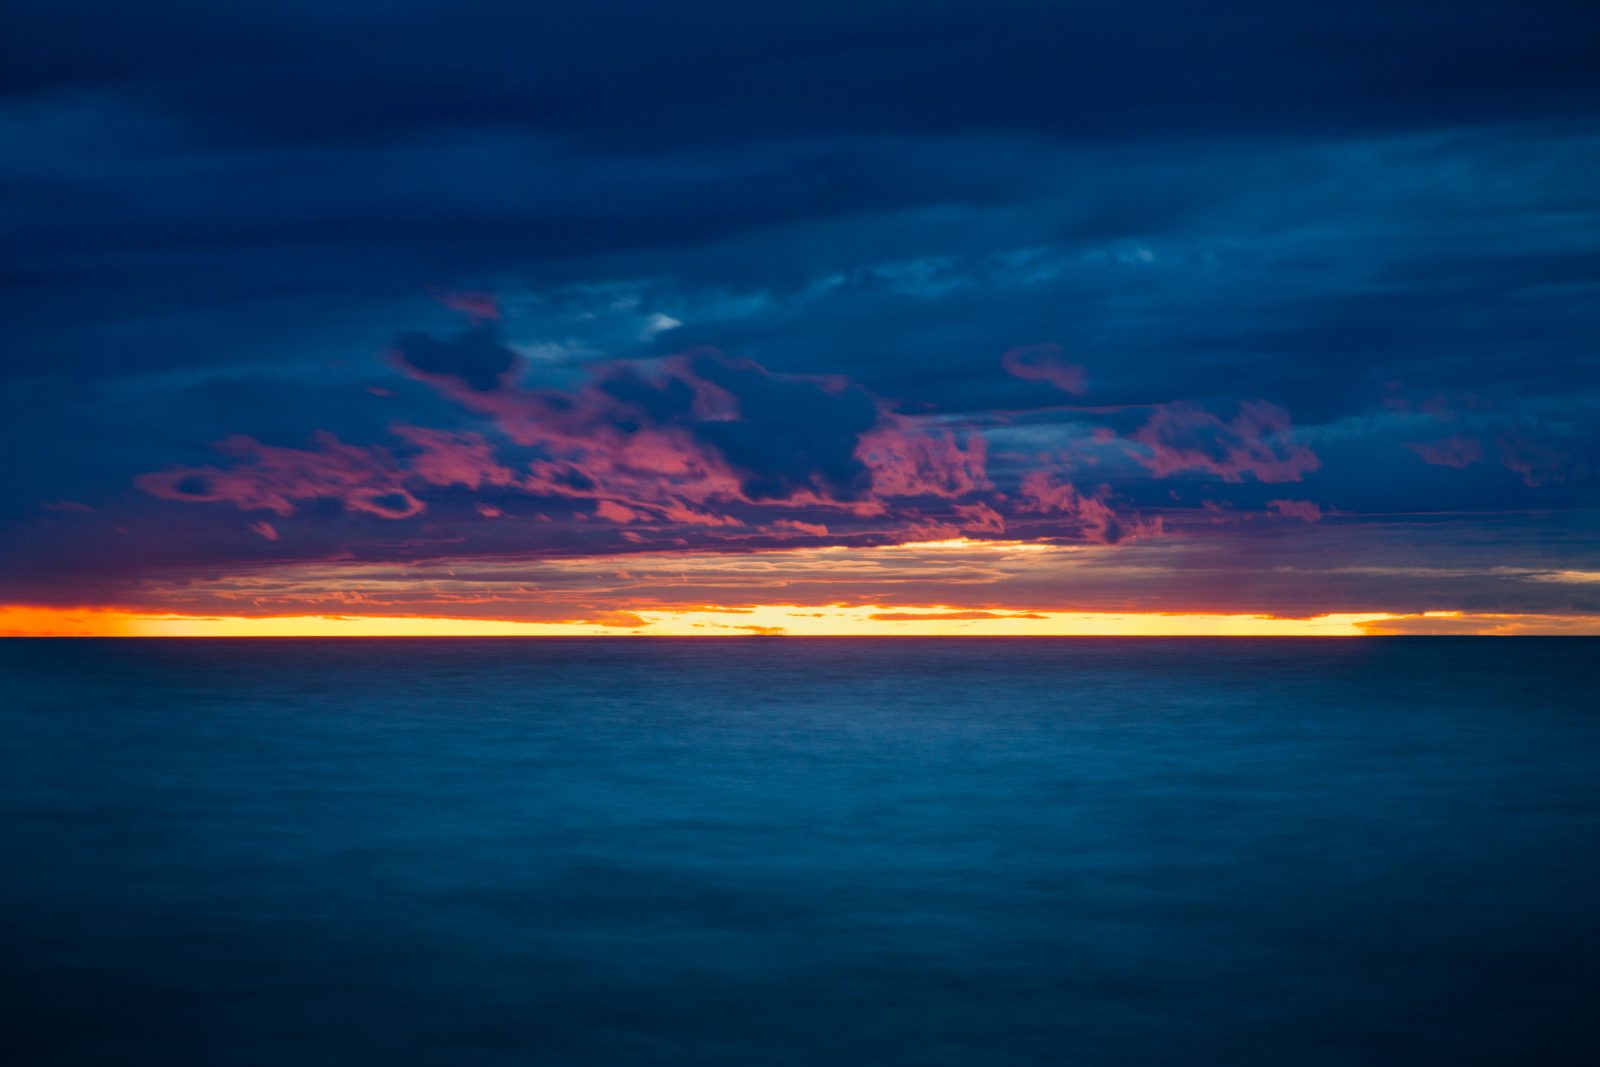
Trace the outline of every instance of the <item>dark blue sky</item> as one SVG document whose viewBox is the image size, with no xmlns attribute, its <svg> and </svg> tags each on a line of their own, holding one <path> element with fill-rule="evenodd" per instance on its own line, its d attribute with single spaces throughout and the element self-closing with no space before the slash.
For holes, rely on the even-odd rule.
<svg viewBox="0 0 1600 1067">
<path fill-rule="evenodd" d="M 76 3 L 10 3 L 0 68 L 0 180 L 5 188 L 0 407 L 11 462 L 0 522 L 0 602 L 288 611 L 266 593 L 315 571 L 331 592 L 356 582 L 335 564 L 397 566 L 373 610 L 458 612 L 465 596 L 405 582 L 405 567 L 493 562 L 482 586 L 507 617 L 573 618 L 670 599 L 654 588 L 600 588 L 551 601 L 537 577 L 549 560 L 679 553 L 704 561 L 756 552 L 967 537 L 1083 547 L 1095 573 L 988 584 L 930 569 L 925 581 L 773 592 L 711 582 L 702 603 L 851 602 L 1073 610 L 1600 612 L 1600 8 L 1588 3 L 1010 3 L 684 4 Z"/>
</svg>

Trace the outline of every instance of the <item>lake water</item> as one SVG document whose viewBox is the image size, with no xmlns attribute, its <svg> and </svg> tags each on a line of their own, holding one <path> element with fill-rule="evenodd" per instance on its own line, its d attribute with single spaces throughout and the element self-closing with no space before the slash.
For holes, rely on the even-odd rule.
<svg viewBox="0 0 1600 1067">
<path fill-rule="evenodd" d="M 0 1033 L 10 1063 L 151 1065 L 978 1064 L 1479 1064 L 1600 1063 L 1600 640 L 1419 638 L 1347 640 L 931 639 L 0 641 Z"/>
</svg>

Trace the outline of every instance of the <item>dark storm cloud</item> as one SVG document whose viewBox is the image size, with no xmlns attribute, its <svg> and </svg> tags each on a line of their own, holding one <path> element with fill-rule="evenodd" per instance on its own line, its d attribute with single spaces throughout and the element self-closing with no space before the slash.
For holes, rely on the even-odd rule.
<svg viewBox="0 0 1600 1067">
<path fill-rule="evenodd" d="M 1021 534 L 1114 544 L 1183 536 L 1225 513 L 1230 537 L 1257 537 L 1262 515 L 1303 529 L 1435 511 L 1520 551 L 1539 539 L 1530 526 L 1472 526 L 1493 514 L 1593 514 L 1596 505 L 1600 292 L 1600 13 L 1579 3 L 1140 4 L 708 4 L 46 3 L 11 3 L 0 53 L 1 434 L 12 457 L 0 528 L 12 580 L 36 587 L 67 569 L 242 558 L 419 558 L 446 552 L 558 552 L 872 536 L 870 511 L 931 536 Z"/>
</svg>

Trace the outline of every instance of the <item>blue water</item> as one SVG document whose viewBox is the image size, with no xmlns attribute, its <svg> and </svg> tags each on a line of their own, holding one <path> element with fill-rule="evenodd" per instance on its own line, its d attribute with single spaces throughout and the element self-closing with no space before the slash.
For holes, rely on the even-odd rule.
<svg viewBox="0 0 1600 1067">
<path fill-rule="evenodd" d="M 1600 642 L 1579 639 L 1199 640 L 507 640 L 476 641 L 13 641 L 0 643 L 0 1036 L 8 1063 L 153 1065 L 976 1064 L 1496 1064 L 1600 1062 Z"/>
</svg>

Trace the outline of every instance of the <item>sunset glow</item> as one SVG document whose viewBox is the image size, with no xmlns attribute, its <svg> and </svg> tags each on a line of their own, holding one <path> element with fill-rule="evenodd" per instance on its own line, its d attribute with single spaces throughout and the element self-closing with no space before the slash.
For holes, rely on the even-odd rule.
<svg viewBox="0 0 1600 1067">
<path fill-rule="evenodd" d="M 1241 614 L 964 611 L 940 605 L 922 607 L 759 605 L 743 609 L 679 611 L 642 610 L 630 620 L 541 622 L 484 618 L 360 615 L 199 616 L 12 606 L 0 608 L 0 636 L 197 637 L 396 637 L 749 636 L 1191 636 L 1346 637 L 1403 633 L 1592 634 L 1600 631 L 1588 617 L 1481 615 L 1441 612 L 1407 616 L 1382 613 L 1332 613 L 1297 619 Z"/>
</svg>

